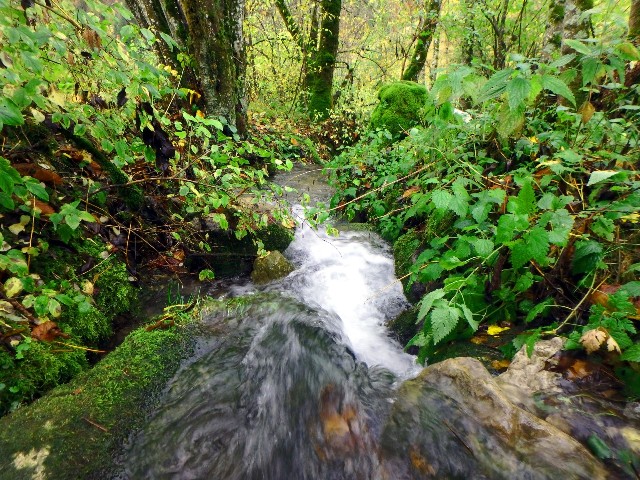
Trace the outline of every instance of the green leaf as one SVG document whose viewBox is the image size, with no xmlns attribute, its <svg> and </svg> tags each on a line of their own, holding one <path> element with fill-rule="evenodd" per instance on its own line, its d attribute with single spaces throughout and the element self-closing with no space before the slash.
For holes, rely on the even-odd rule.
<svg viewBox="0 0 640 480">
<path fill-rule="evenodd" d="M 522 104 L 528 98 L 531 88 L 530 81 L 523 77 L 519 76 L 514 78 L 507 84 L 506 91 L 507 91 L 509 108 L 513 110 Z"/>
<path fill-rule="evenodd" d="M 574 274 L 588 273 L 594 270 L 598 266 L 604 255 L 603 247 L 599 242 L 591 240 L 576 241 L 575 250 L 572 263 L 572 270 Z"/>
<path fill-rule="evenodd" d="M 431 195 L 431 198 L 435 205 L 437 209 L 441 209 L 444 210 L 448 209 L 451 202 L 454 196 L 449 192 L 445 190 L 434 190 Z"/>
<path fill-rule="evenodd" d="M 482 257 L 486 257 L 493 251 L 494 247 L 494 243 L 492 240 L 486 239 L 477 238 L 471 242 L 478 255 Z"/>
<path fill-rule="evenodd" d="M 621 172 L 615 170 L 600 170 L 596 171 L 593 171 L 590 176 L 588 181 L 587 186 L 590 186 L 601 182 Z"/>
<path fill-rule="evenodd" d="M 36 298 L 34 305 L 34 309 L 37 316 L 43 316 L 49 313 L 49 297 L 45 295 L 41 295 Z"/>
<path fill-rule="evenodd" d="M 529 228 L 529 221 L 527 215 L 505 214 L 500 217 L 498 221 L 498 225 L 495 240 L 498 243 L 503 243 L 503 244 L 512 240 L 518 232 L 521 232 Z"/>
<path fill-rule="evenodd" d="M 592 49 L 588 46 L 577 40 L 573 39 L 563 39 L 563 43 L 571 48 L 577 52 L 584 55 L 588 55 L 592 54 Z"/>
<path fill-rule="evenodd" d="M 583 86 L 589 85 L 595 81 L 596 75 L 598 71 L 601 66 L 601 62 L 597 58 L 591 57 L 585 57 L 582 61 L 582 80 Z"/>
<path fill-rule="evenodd" d="M 508 80 L 514 71 L 513 69 L 506 69 L 495 73 L 484 85 L 481 89 L 477 99 L 477 103 L 482 103 L 500 96 L 505 92 Z"/>
<path fill-rule="evenodd" d="M 433 339 L 434 345 L 438 343 L 454 330 L 457 325 L 461 313 L 459 309 L 451 306 L 442 306 L 440 307 L 436 307 L 431 313 L 430 321 L 433 334 Z"/>
<path fill-rule="evenodd" d="M 574 224 L 574 218 L 566 209 L 562 208 L 550 213 L 548 222 L 552 228 L 548 235 L 549 242 L 561 246 L 566 246 L 568 242 L 569 236 Z"/>
<path fill-rule="evenodd" d="M 548 75 L 543 75 L 542 80 L 542 84 L 544 89 L 548 90 L 555 94 L 563 97 L 566 99 L 575 107 L 576 103 L 575 97 L 567 85 L 567 84 L 557 77 Z"/>
<path fill-rule="evenodd" d="M 6 98 L 0 98 L 0 123 L 10 126 L 16 126 L 24 124 L 24 118 L 21 113 L 20 109 L 16 106 L 14 102 Z"/>
<path fill-rule="evenodd" d="M 44 186 L 40 183 L 34 180 L 29 180 L 25 182 L 25 186 L 27 190 L 39 199 L 45 201 L 49 201 L 49 196 Z"/>
<path fill-rule="evenodd" d="M 476 321 L 473 317 L 473 313 L 472 312 L 466 305 L 462 304 L 463 305 L 459 305 L 462 310 L 463 314 L 469 325 L 475 333 L 479 327 L 480 321 L 481 320 Z"/>
<path fill-rule="evenodd" d="M 55 318 L 59 317 L 61 314 L 61 305 L 56 299 L 52 298 L 50 300 L 49 298 L 48 309 L 50 314 Z"/>
<path fill-rule="evenodd" d="M 198 276 L 200 281 L 211 280 L 215 279 L 215 275 L 213 271 L 209 269 L 204 269 L 199 272 L 199 276 Z"/>
<path fill-rule="evenodd" d="M 640 344 L 634 344 L 625 350 L 620 357 L 620 361 L 621 360 L 636 362 L 640 363 Z"/>
<path fill-rule="evenodd" d="M 525 323 L 529 323 L 541 315 L 545 315 L 548 313 L 549 309 L 554 303 L 553 299 L 548 298 L 534 306 L 528 313 L 525 319 Z"/>
<path fill-rule="evenodd" d="M 421 301 L 421 306 L 418 314 L 417 321 L 418 322 L 422 321 L 432 308 L 434 301 L 440 299 L 444 297 L 446 293 L 444 289 L 440 288 L 432 291 L 425 295 Z"/>
<path fill-rule="evenodd" d="M 524 113 L 525 109 L 523 104 L 520 104 L 517 108 L 513 109 L 509 108 L 505 105 L 498 114 L 496 130 L 501 137 L 505 139 L 515 132 L 520 131 L 520 130 L 524 124 Z"/>
<path fill-rule="evenodd" d="M 511 213 L 521 215 L 533 213 L 537 210 L 537 206 L 535 196 L 535 192 L 532 186 L 532 182 L 528 179 L 522 186 L 517 196 L 518 197 L 510 197 L 507 206 L 507 210 Z"/>
<path fill-rule="evenodd" d="M 593 454 L 598 458 L 602 460 L 612 458 L 614 458 L 614 456 L 611 449 L 600 437 L 595 434 L 591 434 L 588 438 L 586 443 Z"/>
</svg>

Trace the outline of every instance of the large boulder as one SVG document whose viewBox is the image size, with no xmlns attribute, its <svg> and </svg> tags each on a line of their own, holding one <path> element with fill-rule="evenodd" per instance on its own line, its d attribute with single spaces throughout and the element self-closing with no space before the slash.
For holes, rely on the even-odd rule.
<svg viewBox="0 0 640 480">
<path fill-rule="evenodd" d="M 386 472 L 394 479 L 455 478 L 474 479 L 511 479 L 516 478 L 539 479 L 557 478 L 568 479 L 608 479 L 604 465 L 574 438 L 513 403 L 478 360 L 463 357 L 447 360 L 426 368 L 416 379 L 407 382 L 401 387 L 381 437 L 381 461 Z"/>
<path fill-rule="evenodd" d="M 394 135 L 397 135 L 407 131 L 411 128 L 420 125 L 429 96 L 427 89 L 424 86 L 414 82 L 406 81 L 400 81 L 383 86 L 380 90 L 378 94 L 379 103 L 372 113 L 370 122 L 373 129 L 386 129 Z"/>
</svg>

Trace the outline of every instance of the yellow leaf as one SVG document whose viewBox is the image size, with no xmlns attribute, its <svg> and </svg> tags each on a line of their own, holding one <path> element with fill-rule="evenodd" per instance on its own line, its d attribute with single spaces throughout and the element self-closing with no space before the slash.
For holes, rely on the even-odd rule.
<svg viewBox="0 0 640 480">
<path fill-rule="evenodd" d="M 24 231 L 25 230 L 25 226 L 24 225 L 20 223 L 17 223 L 9 226 L 9 230 L 15 235 L 17 235 Z"/>
<path fill-rule="evenodd" d="M 618 353 L 622 353 L 618 343 L 610 335 L 606 342 L 607 351 L 612 352 L 614 351 Z"/>
<path fill-rule="evenodd" d="M 93 283 L 87 280 L 83 282 L 82 287 L 82 291 L 87 295 L 93 295 L 94 293 L 94 287 Z"/>
<path fill-rule="evenodd" d="M 12 277 L 7 280 L 4 284 L 5 296 L 8 298 L 12 298 L 18 295 L 22 291 L 23 287 L 22 281 L 16 277 Z"/>
<path fill-rule="evenodd" d="M 601 347 L 606 342 L 609 337 L 608 331 L 602 327 L 598 327 L 597 329 L 593 329 L 588 331 L 584 333 L 580 339 L 580 342 L 585 349 L 588 354 L 598 351 Z"/>
<path fill-rule="evenodd" d="M 496 325 L 492 325 L 488 327 L 487 333 L 492 336 L 495 336 L 500 334 L 501 333 L 510 329 L 510 327 L 501 327 Z"/>
<path fill-rule="evenodd" d="M 586 124 L 592 117 L 596 110 L 594 106 L 591 102 L 587 101 L 580 107 L 581 108 L 577 111 L 582 115 L 582 122 Z"/>
</svg>

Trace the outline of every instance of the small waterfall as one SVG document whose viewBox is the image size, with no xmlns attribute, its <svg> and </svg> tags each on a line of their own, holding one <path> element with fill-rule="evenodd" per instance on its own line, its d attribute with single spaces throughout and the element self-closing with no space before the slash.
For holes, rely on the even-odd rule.
<svg viewBox="0 0 640 480">
<path fill-rule="evenodd" d="M 414 376 L 419 370 L 413 357 L 403 352 L 401 346 L 389 338 L 384 323 L 407 307 L 400 284 L 395 281 L 390 249 L 375 232 L 345 230 L 336 238 L 301 224 L 285 254 L 297 269 L 286 278 L 261 288 L 247 283 L 230 287 L 228 295 L 234 298 L 203 315 L 205 328 L 195 356 L 186 362 L 170 382 L 159 407 L 142 430 L 132 437 L 123 457 L 124 468 L 119 478 L 242 479 L 360 479 L 393 478 L 385 476 L 376 452 L 382 422 L 390 406 L 398 380 Z"/>
</svg>

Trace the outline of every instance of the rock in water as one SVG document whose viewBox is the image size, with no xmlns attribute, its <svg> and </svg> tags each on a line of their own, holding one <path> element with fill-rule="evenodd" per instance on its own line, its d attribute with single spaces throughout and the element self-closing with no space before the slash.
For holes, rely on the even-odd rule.
<svg viewBox="0 0 640 480">
<path fill-rule="evenodd" d="M 254 265 L 254 269 L 251 275 L 252 281 L 257 284 L 265 284 L 274 280 L 284 277 L 293 271 L 294 267 L 292 265 L 278 250 L 269 252 L 266 256 L 256 258 Z"/>
<path fill-rule="evenodd" d="M 416 379 L 406 382 L 400 389 L 381 438 L 381 462 L 392 479 L 454 478 L 475 479 L 517 478 L 538 479 L 558 478 L 567 479 L 607 479 L 604 466 L 577 441 L 557 428 L 512 403 L 502 391 L 499 385 L 478 360 L 463 357 L 450 359 L 426 368 Z"/>
</svg>

